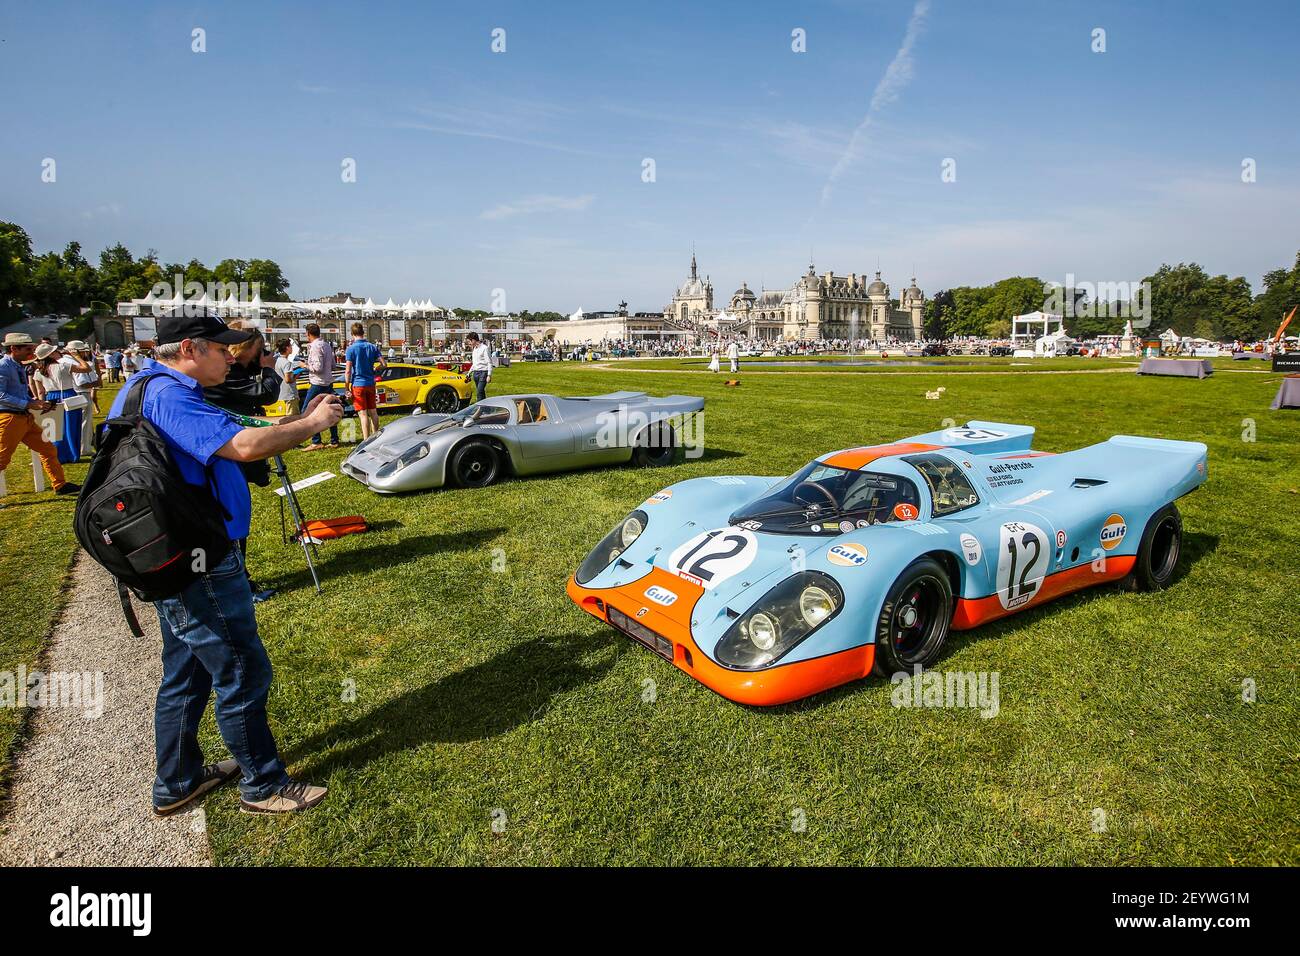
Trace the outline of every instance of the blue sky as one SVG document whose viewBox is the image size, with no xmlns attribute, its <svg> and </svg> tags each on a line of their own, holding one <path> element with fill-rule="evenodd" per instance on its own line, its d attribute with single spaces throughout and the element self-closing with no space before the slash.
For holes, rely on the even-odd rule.
<svg viewBox="0 0 1300 956">
<path fill-rule="evenodd" d="M 9 3 L 1 12 L 0 217 L 24 224 L 40 252 L 77 238 L 90 257 L 119 239 L 138 254 L 153 246 L 164 260 L 271 257 L 282 264 L 298 297 L 340 291 L 487 309 L 494 288 L 506 289 L 508 309 L 604 310 L 625 297 L 633 310 L 660 310 L 686 272 L 692 245 L 722 300 L 740 285 L 786 287 L 814 260 L 819 271 L 882 272 L 896 291 L 915 273 L 926 292 L 1020 274 L 1097 281 L 1138 280 L 1163 261 L 1198 261 L 1213 273 L 1244 274 L 1257 290 L 1263 271 L 1292 263 L 1300 244 L 1300 127 L 1295 124 L 1300 10 L 1294 3 L 842 2 L 417 4 L 375 3 Z M 57 160 L 57 182 L 40 182 L 44 158 Z M 342 159 L 356 159 L 356 183 L 341 182 Z M 1257 182 L 1241 182 L 1242 159 L 1256 160 Z M 206 53 L 191 52 L 193 28 L 206 30 Z M 491 52 L 492 29 L 505 29 L 506 53 Z M 806 53 L 791 51 L 793 29 L 806 30 Z M 1091 51 L 1096 27 L 1106 30 L 1106 53 Z M 956 181 L 941 181 L 942 162 L 955 160 Z M 642 182 L 644 159 L 655 160 L 655 182 Z"/>
</svg>

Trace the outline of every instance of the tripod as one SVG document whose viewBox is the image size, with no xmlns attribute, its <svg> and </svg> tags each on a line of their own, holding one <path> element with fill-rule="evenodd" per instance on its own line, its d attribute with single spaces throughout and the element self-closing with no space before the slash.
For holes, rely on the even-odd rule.
<svg viewBox="0 0 1300 956">
<path fill-rule="evenodd" d="M 307 530 L 306 521 L 289 477 L 285 463 L 281 454 L 273 455 L 274 472 L 280 480 L 283 491 L 283 495 L 280 502 L 280 516 L 283 542 L 287 543 L 291 540 L 287 530 L 286 515 L 286 503 L 293 520 L 297 539 L 302 548 L 317 593 L 321 593 L 322 589 L 315 565 L 316 552 L 315 543 Z"/>
</svg>

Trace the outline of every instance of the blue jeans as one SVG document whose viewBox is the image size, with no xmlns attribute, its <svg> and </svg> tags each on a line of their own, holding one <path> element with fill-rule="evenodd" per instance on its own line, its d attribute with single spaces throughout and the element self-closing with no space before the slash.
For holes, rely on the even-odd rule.
<svg viewBox="0 0 1300 956">
<path fill-rule="evenodd" d="M 488 382 L 489 372 L 485 371 L 473 371 L 472 378 L 476 392 L 476 401 L 483 401 L 486 396 L 486 390 Z"/>
<path fill-rule="evenodd" d="M 249 586 L 238 546 L 233 546 L 225 558 L 206 575 L 195 581 L 177 596 L 156 602 L 162 634 L 163 677 L 156 701 L 155 724 L 157 774 L 153 790 L 154 805 L 165 805 L 186 797 L 199 782 L 204 764 L 197 731 L 212 689 L 216 694 L 216 719 L 223 740 L 243 772 L 239 788 L 245 800 L 264 800 L 289 780 L 268 723 L 266 708 L 273 668 L 259 636 Z"/>
<path fill-rule="evenodd" d="M 325 385 L 311 384 L 302 405 L 302 410 L 305 411 L 310 402 L 318 395 L 329 395 L 334 393 L 332 386 Z M 332 426 L 330 430 L 330 441 L 336 444 L 339 442 L 339 434 L 337 426 Z M 317 445 L 321 444 L 321 434 L 319 433 L 311 437 L 311 443 Z"/>
</svg>

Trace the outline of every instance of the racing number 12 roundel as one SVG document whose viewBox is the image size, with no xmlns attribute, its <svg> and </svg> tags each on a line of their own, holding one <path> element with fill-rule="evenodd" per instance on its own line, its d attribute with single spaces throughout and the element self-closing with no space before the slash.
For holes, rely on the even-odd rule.
<svg viewBox="0 0 1300 956">
<path fill-rule="evenodd" d="M 1028 603 L 1038 594 L 1048 566 L 1048 536 L 1040 527 L 1024 522 L 1006 522 L 1001 526 L 997 572 L 997 592 L 999 600 L 1004 609 L 1011 610 Z"/>
<path fill-rule="evenodd" d="M 743 571 L 753 562 L 758 550 L 757 538 L 752 531 L 736 527 L 728 527 L 707 531 L 695 536 L 673 551 L 668 560 L 669 570 L 708 589 Z"/>
</svg>

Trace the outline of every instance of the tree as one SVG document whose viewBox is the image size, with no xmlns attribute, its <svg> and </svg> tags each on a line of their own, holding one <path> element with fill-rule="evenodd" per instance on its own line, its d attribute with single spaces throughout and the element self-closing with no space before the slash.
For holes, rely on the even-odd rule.
<svg viewBox="0 0 1300 956">
<path fill-rule="evenodd" d="M 8 222 L 0 222 L 0 326 L 17 319 L 21 313 L 20 304 L 25 294 L 33 259 L 30 237 L 19 225 Z"/>
<path fill-rule="evenodd" d="M 1295 264 L 1290 270 L 1284 268 L 1270 271 L 1264 275 L 1264 290 L 1255 299 L 1252 306 L 1252 335 L 1239 337 L 1249 341 L 1272 336 L 1292 307 L 1300 303 L 1300 253 L 1297 253 Z M 1287 330 L 1296 335 L 1295 325 L 1300 319 L 1300 311 L 1297 319 L 1292 319 L 1293 325 Z"/>
<path fill-rule="evenodd" d="M 1249 284 L 1244 277 L 1229 278 L 1225 275 L 1210 277 L 1198 263 L 1174 265 L 1164 264 L 1148 279 L 1151 290 L 1150 308 L 1152 321 L 1147 334 L 1156 335 L 1171 327 L 1182 336 L 1195 334 L 1207 338 L 1255 338 L 1254 332 L 1258 324 L 1258 313 L 1253 309 Z M 1196 329 L 1211 332 L 1202 336 Z"/>
<path fill-rule="evenodd" d="M 290 284 L 283 274 L 280 266 L 271 259 L 251 259 L 244 270 L 242 281 L 257 285 L 257 291 L 264 301 L 283 301 L 288 299 L 288 289 Z"/>
</svg>

